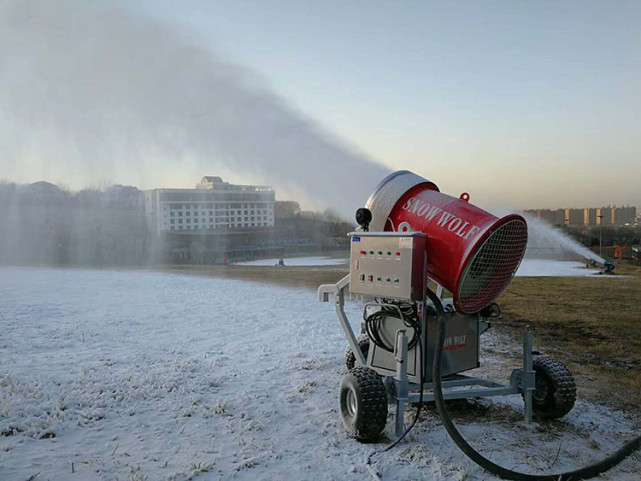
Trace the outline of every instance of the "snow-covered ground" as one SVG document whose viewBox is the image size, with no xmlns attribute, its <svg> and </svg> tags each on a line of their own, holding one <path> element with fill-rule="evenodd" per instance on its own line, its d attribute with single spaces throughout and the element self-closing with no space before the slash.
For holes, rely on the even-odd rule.
<svg viewBox="0 0 641 481">
<path fill-rule="evenodd" d="M 313 256 L 309 257 L 298 257 L 284 258 L 285 266 L 323 266 L 347 264 L 349 259 L 345 258 L 336 258 L 320 256 Z M 249 266 L 274 266 L 279 263 L 280 258 L 273 258 L 269 259 L 262 259 L 237 263 L 234 265 Z"/>
<path fill-rule="evenodd" d="M 586 268 L 586 263 L 571 261 L 567 261 L 540 259 L 529 259 L 525 258 L 522 262 L 515 276 L 551 277 L 580 276 L 587 276 L 594 275 L 599 272 L 599 269 L 590 268 Z"/>
<path fill-rule="evenodd" d="M 362 461 L 368 453 L 386 444 L 361 444 L 345 436 L 337 408 L 337 391 L 344 369 L 344 339 L 331 304 L 318 304 L 314 290 L 232 280 L 151 272 L 37 269 L 0 269 L 0 480 L 227 480 L 368 480 Z M 621 412 L 581 402 L 563 421 L 529 426 L 522 423 L 518 398 L 478 402 L 453 411 L 466 438 L 497 462 L 524 470 L 558 471 L 603 458 L 631 436 L 633 421 Z M 394 450 L 374 458 L 374 465 L 384 480 L 493 479 L 464 457 L 447 437 L 433 412 L 427 410 L 406 441 Z M 488 372 L 506 374 L 498 367 L 518 356 L 518 348 L 495 334 L 485 334 L 483 361 Z M 641 462 L 631 457 L 604 479 L 637 480 Z M 357 324 L 361 306 L 353 304 L 348 311 Z M 406 421 L 412 420 L 413 410 L 408 408 Z"/>
</svg>

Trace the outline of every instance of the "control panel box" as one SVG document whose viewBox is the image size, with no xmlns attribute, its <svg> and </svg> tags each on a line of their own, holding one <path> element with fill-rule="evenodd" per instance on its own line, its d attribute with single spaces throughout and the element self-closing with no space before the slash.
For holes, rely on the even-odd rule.
<svg viewBox="0 0 641 481">
<path fill-rule="evenodd" d="M 424 290 L 426 260 L 425 247 L 425 234 L 418 232 L 354 232 L 349 234 L 351 238 L 350 269 L 350 292 L 380 297 L 416 301 L 423 300 Z"/>
</svg>

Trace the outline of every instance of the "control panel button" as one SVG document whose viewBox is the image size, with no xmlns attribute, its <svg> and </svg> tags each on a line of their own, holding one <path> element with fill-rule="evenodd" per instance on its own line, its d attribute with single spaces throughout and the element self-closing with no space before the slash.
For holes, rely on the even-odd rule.
<svg viewBox="0 0 641 481">
<path fill-rule="evenodd" d="M 368 281 L 371 282 L 373 282 L 373 275 L 369 275 L 368 277 Z"/>
<path fill-rule="evenodd" d="M 360 275 L 360 280 L 363 281 L 365 280 L 365 275 L 363 274 Z"/>
</svg>

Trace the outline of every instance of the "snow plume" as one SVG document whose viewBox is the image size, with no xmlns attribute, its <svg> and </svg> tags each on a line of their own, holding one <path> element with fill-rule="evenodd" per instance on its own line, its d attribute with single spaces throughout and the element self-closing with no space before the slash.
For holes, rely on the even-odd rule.
<svg viewBox="0 0 641 481">
<path fill-rule="evenodd" d="M 14 179 L 21 181 L 46 179 L 94 186 L 110 180 L 156 187 L 170 187 L 175 180 L 196 182 L 200 175 L 233 175 L 245 181 L 271 184 L 319 207 L 329 207 L 352 219 L 354 210 L 363 204 L 376 185 L 389 171 L 331 136 L 273 92 L 255 74 L 218 56 L 204 41 L 174 26 L 133 11 L 123 3 L 70 0 L 0 0 L 0 160 L 4 177 L 30 177 Z"/>
<path fill-rule="evenodd" d="M 543 220 L 533 216 L 521 213 L 525 217 L 528 224 L 528 243 L 526 256 L 535 257 L 545 254 L 550 254 L 560 256 L 565 252 L 574 254 L 587 259 L 603 264 L 605 260 L 577 241 L 565 233 L 549 224 Z"/>
</svg>

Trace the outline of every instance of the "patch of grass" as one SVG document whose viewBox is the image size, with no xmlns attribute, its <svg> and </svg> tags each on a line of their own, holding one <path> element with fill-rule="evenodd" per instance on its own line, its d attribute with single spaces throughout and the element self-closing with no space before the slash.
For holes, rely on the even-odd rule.
<svg viewBox="0 0 641 481">
<path fill-rule="evenodd" d="M 260 282 L 265 282 L 300 287 L 317 288 L 320 284 L 335 283 L 349 273 L 347 266 L 286 266 L 282 267 L 270 266 L 210 266 L 177 265 L 162 267 L 162 271 L 186 274 L 200 275 Z"/>
<path fill-rule="evenodd" d="M 535 347 L 543 350 L 567 364 L 576 376 L 580 395 L 591 400 L 637 411 L 641 409 L 641 276 L 634 275 L 627 277 L 515 278 L 498 302 L 503 308 L 502 320 L 496 327 L 513 335 L 517 341 L 526 325 L 531 325 L 534 331 Z"/>
</svg>

